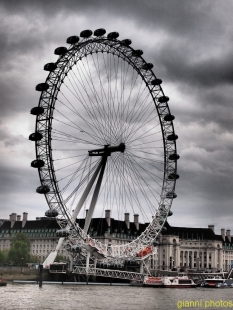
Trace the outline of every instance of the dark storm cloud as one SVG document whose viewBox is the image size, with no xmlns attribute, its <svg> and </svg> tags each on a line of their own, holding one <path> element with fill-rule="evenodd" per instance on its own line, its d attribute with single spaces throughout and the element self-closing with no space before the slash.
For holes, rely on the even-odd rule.
<svg viewBox="0 0 233 310">
<path fill-rule="evenodd" d="M 223 26 L 217 15 L 213 16 L 209 20 L 209 16 L 214 10 L 213 1 L 197 2 L 182 0 L 175 1 L 173 0 L 161 1 L 149 0 L 139 1 L 131 0 L 127 1 L 121 0 L 115 1 L 99 0 L 83 1 L 79 0 L 57 1 L 47 1 L 24 0 L 20 1 L 6 1 L 1 4 L 11 18 L 11 13 L 19 15 L 36 16 L 38 19 L 41 18 L 45 26 L 51 22 L 55 16 L 60 14 L 62 19 L 68 18 L 69 14 L 86 15 L 95 13 L 95 18 L 99 15 L 104 16 L 106 20 L 114 22 L 114 18 L 121 18 L 125 21 L 134 21 L 141 26 L 138 30 L 148 27 L 148 32 L 152 38 L 156 35 L 158 30 L 163 29 L 163 32 L 169 31 L 170 35 L 175 39 L 184 36 L 188 33 L 193 36 L 193 39 L 203 31 L 208 32 L 219 33 Z M 33 29 L 39 31 L 39 25 L 35 24 Z M 227 0 L 224 2 L 230 4 Z M 221 6 L 218 11 L 221 12 Z"/>
<path fill-rule="evenodd" d="M 220 54 L 213 56 L 211 56 L 206 59 L 198 58 L 195 52 L 195 48 L 191 53 L 185 46 L 182 50 L 179 46 L 174 45 L 170 46 L 168 42 L 158 52 L 159 56 L 158 56 L 162 64 L 166 69 L 166 79 L 169 81 L 175 81 L 179 83 L 191 85 L 194 87 L 205 88 L 210 88 L 224 84 L 232 84 L 233 80 L 233 70 L 232 66 L 233 58 L 233 51 L 232 46 L 226 50 L 224 48 Z M 203 44 L 203 50 L 205 47 Z"/>
<path fill-rule="evenodd" d="M 31 183 L 31 179 L 27 178 L 30 176 L 29 171 L 24 171 L 26 170 L 24 168 L 20 167 L 15 167 L 14 163 L 9 161 L 6 158 L 6 165 L 1 165 L 0 168 L 0 174 L 5 176 L 3 180 L 2 178 L 0 182 L 1 192 L 4 192 L 5 195 L 10 195 L 14 193 L 19 193 L 24 192 L 25 188 L 32 188 Z M 25 176 L 25 172 L 27 173 L 27 177 L 24 177 Z M 30 169 L 29 164 L 28 166 L 28 170 Z"/>
<path fill-rule="evenodd" d="M 104 27 L 108 31 L 120 31 L 120 38 L 132 38 L 132 47 L 143 49 L 146 61 L 154 63 L 154 73 L 163 80 L 163 89 L 170 98 L 170 108 L 175 117 L 175 129 L 179 137 L 177 144 L 181 157 L 178 163 L 180 178 L 177 182 L 177 190 L 178 197 L 174 202 L 175 215 L 173 220 L 185 224 L 192 214 L 193 219 L 189 226 L 199 222 L 205 225 L 211 216 L 216 223 L 220 217 L 219 204 L 222 211 L 222 221 L 231 211 L 231 191 L 233 184 L 231 177 L 233 134 L 232 119 L 232 83 L 233 76 L 232 61 L 233 49 L 232 38 L 232 1 L 189 1 L 185 0 L 149 1 L 102 1 L 98 0 L 82 1 L 45 1 L 29 0 L 13 1 L 0 1 L 0 67 L 1 71 L 0 82 L 0 124 L 1 128 L 0 141 L 1 152 L 4 156 L 0 167 L 2 179 L 0 188 L 1 200 L 9 207 L 13 203 L 11 196 L 17 201 L 17 193 L 23 193 L 25 208 L 30 209 L 27 196 L 42 202 L 41 196 L 33 196 L 39 181 L 35 170 L 28 168 L 34 157 L 34 145 L 25 143 L 29 133 L 34 131 L 35 118 L 29 115 L 30 108 L 38 104 L 39 94 L 35 92 L 35 85 L 45 80 L 46 74 L 43 70 L 44 63 L 57 60 L 52 51 L 58 46 L 64 46 L 66 38 L 70 35 L 79 35 L 80 31 L 87 28 L 94 29 Z M 23 117 L 28 126 L 14 129 L 17 117 L 22 121 Z M 18 152 L 19 148 L 25 149 L 25 156 Z M 11 166 L 20 157 L 22 162 Z M 31 210 L 38 209 L 38 203 Z M 5 192 L 9 194 L 7 200 Z M 41 216 L 40 211 L 36 216 Z M 20 207 L 24 204 L 20 202 Z M 23 174 L 24 178 L 20 181 Z"/>
</svg>

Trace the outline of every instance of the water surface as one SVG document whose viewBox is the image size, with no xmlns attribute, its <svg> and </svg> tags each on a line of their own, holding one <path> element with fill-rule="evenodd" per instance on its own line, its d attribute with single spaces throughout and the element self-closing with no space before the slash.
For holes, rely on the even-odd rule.
<svg viewBox="0 0 233 310">
<path fill-rule="evenodd" d="M 202 288 L 180 289 L 149 288 L 125 286 L 81 285 L 65 285 L 43 284 L 42 289 L 36 284 L 9 284 L 5 287 L 0 287 L 0 310 L 16 310 L 77 310 L 81 309 L 90 310 L 149 310 L 158 309 L 162 310 L 185 309 L 229 309 L 233 308 L 233 289 L 212 289 Z"/>
</svg>

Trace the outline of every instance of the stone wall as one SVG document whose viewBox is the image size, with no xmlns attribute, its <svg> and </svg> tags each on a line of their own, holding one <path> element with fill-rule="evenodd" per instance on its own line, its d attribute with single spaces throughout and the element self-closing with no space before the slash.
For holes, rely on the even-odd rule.
<svg viewBox="0 0 233 310">
<path fill-rule="evenodd" d="M 18 269 L 17 267 L 11 268 L 1 268 L 0 266 L 0 277 L 4 278 L 6 280 L 11 281 L 16 280 L 20 280 L 31 281 L 29 280 L 38 281 L 39 279 L 39 269 L 34 269 L 24 268 L 19 267 Z M 43 280 L 48 281 L 49 279 L 49 272 L 48 270 L 44 270 L 43 273 Z"/>
</svg>

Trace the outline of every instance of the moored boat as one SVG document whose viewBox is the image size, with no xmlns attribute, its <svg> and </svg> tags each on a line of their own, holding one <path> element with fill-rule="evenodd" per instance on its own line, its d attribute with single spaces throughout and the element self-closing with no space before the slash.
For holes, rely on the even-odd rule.
<svg viewBox="0 0 233 310">
<path fill-rule="evenodd" d="M 145 287 L 164 287 L 164 282 L 162 277 L 154 277 L 148 276 L 144 278 L 143 285 Z"/>
<path fill-rule="evenodd" d="M 224 283 L 225 279 L 217 277 L 212 277 L 214 278 L 208 278 L 204 279 L 203 285 L 204 287 L 213 288 L 218 287 Z"/>
<path fill-rule="evenodd" d="M 233 281 L 229 279 L 226 279 L 218 277 L 215 277 L 211 278 L 206 278 L 204 281 L 202 286 L 209 288 L 233 288 Z"/>
<path fill-rule="evenodd" d="M 0 278 L 0 286 L 6 286 L 7 284 L 7 282 L 2 278 Z"/>
<path fill-rule="evenodd" d="M 166 288 L 195 288 L 197 285 L 193 280 L 186 275 L 179 275 L 177 276 L 168 276 L 164 277 L 164 281 L 163 281 L 165 289 Z"/>
</svg>

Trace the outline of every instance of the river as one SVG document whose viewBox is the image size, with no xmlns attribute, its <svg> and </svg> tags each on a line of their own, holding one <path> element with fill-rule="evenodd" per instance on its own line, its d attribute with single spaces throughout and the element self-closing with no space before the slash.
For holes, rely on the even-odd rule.
<svg viewBox="0 0 233 310">
<path fill-rule="evenodd" d="M 123 286 L 88 285 L 44 284 L 41 288 L 36 284 L 22 284 L 8 283 L 7 287 L 0 287 L 0 310 L 77 310 L 81 309 L 90 310 L 152 310 L 157 309 L 161 310 L 186 309 L 229 309 L 233 308 L 233 289 L 229 288 L 223 289 L 194 288 L 186 289 L 145 288 L 141 287 Z"/>
</svg>

